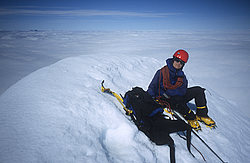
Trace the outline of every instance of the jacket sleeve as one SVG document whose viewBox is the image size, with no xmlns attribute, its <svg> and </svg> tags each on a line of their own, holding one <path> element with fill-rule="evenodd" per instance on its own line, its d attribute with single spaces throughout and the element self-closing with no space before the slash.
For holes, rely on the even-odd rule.
<svg viewBox="0 0 250 163">
<path fill-rule="evenodd" d="M 160 71 L 159 69 L 154 76 L 148 88 L 147 92 L 154 98 L 154 97 L 158 96 L 157 93 L 159 81 Z"/>
</svg>

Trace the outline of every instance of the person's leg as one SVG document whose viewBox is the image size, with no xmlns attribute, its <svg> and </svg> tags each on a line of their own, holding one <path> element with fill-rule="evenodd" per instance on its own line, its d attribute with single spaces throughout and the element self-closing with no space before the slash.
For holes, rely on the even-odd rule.
<svg viewBox="0 0 250 163">
<path fill-rule="evenodd" d="M 171 97 L 171 103 L 170 101 L 172 109 L 176 110 L 178 112 L 183 115 L 183 117 L 187 120 L 193 120 L 195 119 L 195 115 L 192 110 L 188 107 L 185 100 L 185 96 L 175 96 Z"/>
<path fill-rule="evenodd" d="M 206 105 L 207 103 L 205 95 L 205 89 L 198 86 L 193 87 L 189 88 L 188 88 L 186 93 L 184 97 L 184 100 L 186 103 L 192 100 L 193 98 L 195 101 L 195 103 L 197 108 L 196 115 L 203 117 L 208 117 L 207 113 L 208 113 L 207 105 Z"/>
<path fill-rule="evenodd" d="M 186 95 L 184 96 L 185 100 L 186 103 L 193 99 L 195 100 L 195 103 L 197 108 L 196 115 L 196 119 L 204 123 L 211 128 L 216 126 L 214 120 L 213 120 L 208 116 L 208 112 L 207 103 L 205 95 L 205 89 L 198 86 L 194 87 L 192 87 L 187 89 Z"/>
<path fill-rule="evenodd" d="M 173 109 L 182 114 L 184 118 L 188 121 L 188 123 L 193 129 L 197 130 L 197 131 L 201 129 L 199 122 L 196 119 L 196 117 L 193 111 L 187 106 L 187 102 L 185 100 L 185 96 L 173 96 L 175 97 L 171 97 L 171 106 L 175 107 Z"/>
</svg>

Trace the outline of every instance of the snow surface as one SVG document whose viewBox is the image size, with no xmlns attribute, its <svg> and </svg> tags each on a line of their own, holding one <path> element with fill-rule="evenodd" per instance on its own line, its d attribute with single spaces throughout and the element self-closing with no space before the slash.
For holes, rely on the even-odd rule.
<svg viewBox="0 0 250 163">
<path fill-rule="evenodd" d="M 216 121 L 218 128 L 214 130 L 209 129 L 202 125 L 203 131 L 198 133 L 224 161 L 235 163 L 249 162 L 250 145 L 249 112 L 247 108 L 240 108 L 237 100 L 233 100 L 227 94 L 232 92 L 238 96 L 242 94 L 236 89 L 245 89 L 247 98 L 249 94 L 249 83 L 244 80 L 244 85 L 234 83 L 242 79 L 249 79 L 249 53 L 238 53 L 234 56 L 234 52 L 247 52 L 248 38 L 239 34 L 229 41 L 221 36 L 211 34 L 205 37 L 199 33 L 187 33 L 180 35 L 175 33 L 145 32 L 128 32 L 104 33 L 100 32 L 80 33 L 32 32 L 14 32 L 1 33 L 1 48 L 1 64 L 4 63 L 2 59 L 9 62 L 14 60 L 18 63 L 26 63 L 27 59 L 34 62 L 33 55 L 37 54 L 37 58 L 43 60 L 40 66 L 43 67 L 25 77 L 12 86 L 0 96 L 0 162 L 6 163 L 13 162 L 146 162 L 169 162 L 169 146 L 157 146 L 148 139 L 143 133 L 138 131 L 135 125 L 126 117 L 120 105 L 115 98 L 101 92 L 100 87 L 101 80 L 105 80 L 105 85 L 118 93 L 123 94 L 136 85 L 146 89 L 157 69 L 161 68 L 165 63 L 164 59 L 171 56 L 173 49 L 168 41 L 173 41 L 172 45 L 178 49 L 181 45 L 180 40 L 188 40 L 188 44 L 184 42 L 184 47 L 190 46 L 191 56 L 189 62 L 184 69 L 189 81 L 189 86 L 200 85 L 207 88 L 206 92 L 210 116 Z M 186 148 L 186 142 L 176 134 L 171 134 L 176 146 L 176 162 L 204 162 L 198 152 L 192 148 L 195 158 L 190 155 Z M 208 163 L 221 162 L 196 137 L 192 135 L 192 142 L 204 155 Z M 63 55 L 59 55 L 60 47 L 54 47 L 58 42 L 69 43 L 60 45 L 66 47 Z M 74 49 L 73 56 L 59 61 L 54 64 L 44 67 L 43 64 L 48 64 L 69 56 L 70 49 Z M 200 38 L 209 39 L 216 38 L 206 44 L 199 45 Z M 23 74 L 40 67 L 35 67 L 25 70 L 23 65 L 19 65 Z M 222 50 L 215 43 L 226 44 Z M 45 47 L 53 49 L 49 55 Z M 44 54 L 52 58 L 45 61 Z M 23 45 L 31 47 L 24 51 Z M 89 46 L 84 46 L 84 39 Z M 243 39 L 244 43 L 237 41 Z M 18 42 L 23 44 L 13 45 Z M 191 101 L 190 107 L 194 108 Z M 8 66 L 4 65 L 1 70 Z M 221 84 L 215 85 L 222 80 Z M 159 55 L 152 55 L 159 52 Z M 233 45 L 236 41 L 238 45 Z M 12 45 L 12 49 L 7 49 Z M 237 47 L 242 47 L 238 51 Z M 166 57 L 166 52 L 170 53 Z"/>
</svg>

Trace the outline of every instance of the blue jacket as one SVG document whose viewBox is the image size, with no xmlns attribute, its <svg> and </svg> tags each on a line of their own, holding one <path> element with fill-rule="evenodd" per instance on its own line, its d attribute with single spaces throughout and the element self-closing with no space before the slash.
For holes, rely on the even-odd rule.
<svg viewBox="0 0 250 163">
<path fill-rule="evenodd" d="M 160 74 L 160 70 L 157 71 L 150 84 L 147 91 L 153 98 L 159 96 L 159 86 L 160 84 L 160 95 L 161 97 L 164 93 L 168 95 L 169 96 L 182 96 L 186 94 L 186 93 L 188 82 L 184 73 L 182 70 L 183 69 L 178 70 L 173 67 L 173 59 L 171 58 L 166 60 L 167 65 L 169 69 L 170 77 L 170 81 L 173 86 L 176 82 L 178 77 L 183 77 L 183 84 L 179 87 L 175 89 L 167 89 L 166 91 L 163 85 L 163 75 Z M 161 76 L 161 78 L 159 82 L 159 78 L 160 76 Z"/>
</svg>

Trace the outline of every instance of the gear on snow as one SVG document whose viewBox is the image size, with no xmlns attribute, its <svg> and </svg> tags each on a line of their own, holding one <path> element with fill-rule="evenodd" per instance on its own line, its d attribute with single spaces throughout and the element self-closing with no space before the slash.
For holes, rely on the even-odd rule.
<svg viewBox="0 0 250 163">
<path fill-rule="evenodd" d="M 187 146 L 188 150 L 193 157 L 195 156 L 191 153 L 190 146 L 192 145 L 201 155 L 206 162 L 204 157 L 201 153 L 191 142 L 191 132 L 201 140 L 216 157 L 220 159 L 220 161 L 224 162 L 206 143 L 188 124 L 187 120 L 182 117 L 179 113 L 174 110 L 171 110 L 170 104 L 161 97 L 156 98 L 155 100 L 145 91 L 141 87 L 136 87 L 129 91 L 125 93 L 125 97 L 123 99 L 122 95 L 119 95 L 108 88 L 105 88 L 102 80 L 101 87 L 101 91 L 109 94 L 115 97 L 119 101 L 126 113 L 126 115 L 130 116 L 133 121 L 140 131 L 146 134 L 145 135 L 149 137 L 149 139 L 158 145 L 168 145 L 170 148 L 170 162 L 175 163 L 175 147 L 173 139 L 168 134 L 181 131 L 186 131 L 186 139 L 179 135 L 179 136 L 187 141 Z M 204 119 L 203 117 L 198 120 L 208 124 L 209 120 L 213 125 L 214 124 L 211 118 L 207 117 Z M 166 115 L 162 114 L 164 111 L 172 115 L 176 120 L 167 119 Z"/>
<path fill-rule="evenodd" d="M 193 156 L 190 149 L 191 143 L 191 127 L 182 120 L 173 120 L 167 119 L 163 113 L 164 109 L 159 104 L 155 102 L 149 94 L 140 87 L 136 87 L 126 92 L 124 98 L 123 98 L 114 92 L 108 89 L 103 86 L 104 81 L 103 80 L 101 91 L 109 94 L 113 96 L 122 104 L 123 108 L 126 112 L 126 114 L 130 116 L 137 128 L 141 131 L 153 142 L 157 145 L 168 145 L 170 148 L 170 162 L 175 163 L 175 148 L 174 141 L 169 134 L 181 131 L 186 131 L 186 135 L 187 145 L 188 150 L 191 154 Z"/>
</svg>

